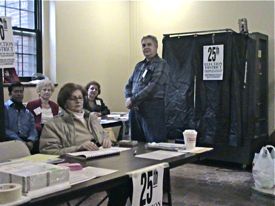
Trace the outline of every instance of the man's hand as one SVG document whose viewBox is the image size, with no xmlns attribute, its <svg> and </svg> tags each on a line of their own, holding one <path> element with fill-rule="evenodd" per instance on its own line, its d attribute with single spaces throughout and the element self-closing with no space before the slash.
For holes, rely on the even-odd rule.
<svg viewBox="0 0 275 206">
<path fill-rule="evenodd" d="M 128 97 L 125 102 L 125 104 L 126 108 L 131 109 L 133 105 L 132 104 L 131 98 L 129 97 Z"/>
</svg>

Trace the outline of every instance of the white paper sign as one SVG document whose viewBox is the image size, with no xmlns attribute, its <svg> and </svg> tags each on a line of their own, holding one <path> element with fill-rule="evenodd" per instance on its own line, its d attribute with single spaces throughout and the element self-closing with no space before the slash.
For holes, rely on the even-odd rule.
<svg viewBox="0 0 275 206">
<path fill-rule="evenodd" d="M 163 190 L 163 176 L 165 164 L 161 164 L 157 165 L 142 169 L 132 173 L 131 176 L 132 176 L 133 188 L 132 206 L 162 206 Z"/>
<path fill-rule="evenodd" d="M 41 107 L 37 107 L 37 108 L 33 110 L 36 115 L 38 115 L 42 113 L 42 111 Z"/>
<path fill-rule="evenodd" d="M 11 18 L 9 17 L 2 17 L 4 16 L 0 17 L 0 68 L 14 68 L 15 66 L 15 55 L 13 39 L 13 34 L 11 22 Z"/>
<path fill-rule="evenodd" d="M 207 46 L 203 46 L 203 80 L 223 80 L 224 56 L 224 45 L 205 45 Z"/>
<path fill-rule="evenodd" d="M 96 105 L 102 106 L 101 105 L 101 101 L 100 100 L 96 100 Z"/>
</svg>

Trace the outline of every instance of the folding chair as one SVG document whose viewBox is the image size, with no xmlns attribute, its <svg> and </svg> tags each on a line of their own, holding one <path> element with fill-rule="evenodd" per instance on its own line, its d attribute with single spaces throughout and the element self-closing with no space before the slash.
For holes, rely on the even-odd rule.
<svg viewBox="0 0 275 206">
<path fill-rule="evenodd" d="M 0 143 L 0 162 L 4 162 L 9 160 L 18 158 L 25 157 L 30 155 L 30 152 L 28 148 L 24 142 L 16 140 L 11 141 L 1 142 Z"/>
</svg>

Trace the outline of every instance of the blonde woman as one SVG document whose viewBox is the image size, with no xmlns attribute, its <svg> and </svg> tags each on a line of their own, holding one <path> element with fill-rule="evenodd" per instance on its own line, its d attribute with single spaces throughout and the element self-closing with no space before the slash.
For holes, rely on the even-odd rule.
<svg viewBox="0 0 275 206">
<path fill-rule="evenodd" d="M 37 130 L 40 135 L 42 128 L 42 127 L 47 121 L 57 115 L 59 110 L 59 106 L 54 102 L 50 100 L 51 96 L 54 91 L 54 84 L 49 80 L 41 80 L 37 85 L 36 90 L 38 94 L 39 98 L 35 100 L 28 102 L 26 108 L 30 111 L 31 111 L 34 116 L 35 120 L 35 125 Z"/>
</svg>

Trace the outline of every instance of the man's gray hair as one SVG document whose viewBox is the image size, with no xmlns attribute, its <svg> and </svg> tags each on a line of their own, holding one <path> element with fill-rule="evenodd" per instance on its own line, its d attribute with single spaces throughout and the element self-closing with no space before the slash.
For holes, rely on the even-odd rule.
<svg viewBox="0 0 275 206">
<path fill-rule="evenodd" d="M 145 39 L 151 39 L 158 47 L 158 41 L 156 37 L 152 35 L 145 35 L 147 36 L 143 36 L 141 40 L 141 42 Z"/>
</svg>

